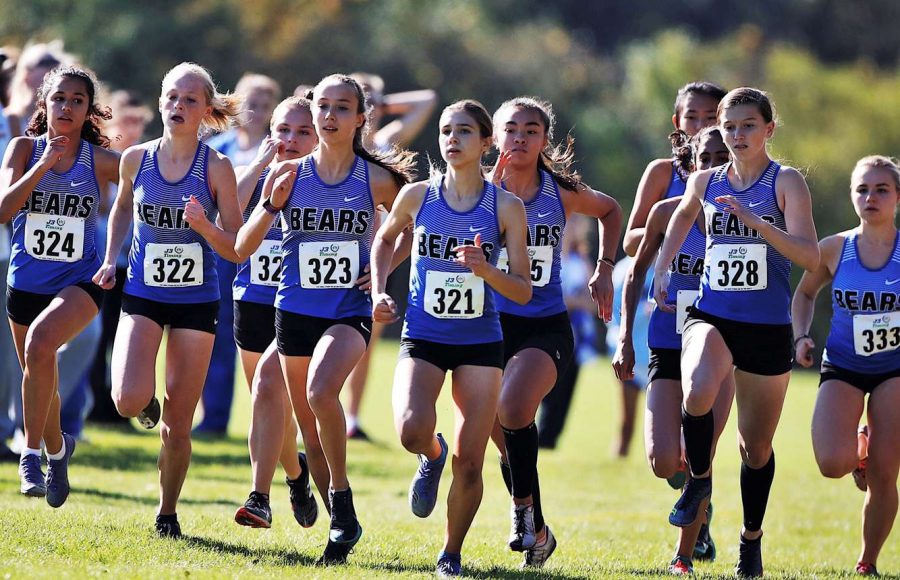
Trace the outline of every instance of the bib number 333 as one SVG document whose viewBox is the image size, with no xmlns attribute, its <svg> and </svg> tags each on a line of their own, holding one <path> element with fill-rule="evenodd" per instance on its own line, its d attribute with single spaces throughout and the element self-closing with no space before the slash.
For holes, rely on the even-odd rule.
<svg viewBox="0 0 900 580">
<path fill-rule="evenodd" d="M 714 290 L 723 291 L 747 291 L 762 290 L 767 288 L 767 246 L 763 244 L 722 244 L 713 246 L 711 253 L 710 287 Z"/>
</svg>

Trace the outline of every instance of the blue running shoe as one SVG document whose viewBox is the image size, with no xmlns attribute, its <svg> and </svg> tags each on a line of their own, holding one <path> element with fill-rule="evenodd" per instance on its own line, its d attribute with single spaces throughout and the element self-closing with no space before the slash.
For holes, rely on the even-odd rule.
<svg viewBox="0 0 900 580">
<path fill-rule="evenodd" d="M 440 578 L 445 578 L 461 576 L 462 572 L 461 567 L 461 554 L 453 554 L 442 551 L 439 556 L 436 567 L 436 575 Z"/>
<path fill-rule="evenodd" d="M 699 508 L 703 501 L 711 496 L 712 490 L 712 481 L 710 476 L 706 478 L 690 478 L 684 488 L 681 496 L 673 508 L 669 516 L 669 523 L 674 526 L 681 527 L 686 527 L 691 525 L 695 521 L 698 516 Z"/>
<path fill-rule="evenodd" d="M 702 524 L 693 552 L 693 560 L 714 562 L 717 554 L 715 543 L 710 534 L 710 526 L 713 514 L 713 507 L 711 501 L 706 508 L 707 523 Z"/>
<path fill-rule="evenodd" d="M 410 486 L 409 495 L 410 506 L 413 514 L 421 518 L 426 518 L 431 514 L 436 504 L 441 474 L 445 465 L 448 452 L 448 445 L 439 432 L 437 438 L 442 450 L 439 458 L 432 461 L 428 460 L 424 455 L 418 455 L 419 461 L 419 466 Z"/>
<path fill-rule="evenodd" d="M 46 500 L 51 507 L 57 508 L 62 506 L 67 499 L 70 491 L 70 487 L 68 479 L 68 465 L 76 446 L 76 442 L 75 438 L 68 434 L 62 433 L 63 440 L 65 445 L 65 452 L 63 458 L 56 460 L 52 459 L 48 459 L 48 467 L 46 477 Z"/>
<path fill-rule="evenodd" d="M 20 492 L 26 496 L 35 497 L 44 497 L 47 493 L 44 473 L 41 468 L 41 457 L 37 455 L 26 454 L 21 456 L 19 466 L 19 473 L 21 481 L 20 486 Z"/>
</svg>

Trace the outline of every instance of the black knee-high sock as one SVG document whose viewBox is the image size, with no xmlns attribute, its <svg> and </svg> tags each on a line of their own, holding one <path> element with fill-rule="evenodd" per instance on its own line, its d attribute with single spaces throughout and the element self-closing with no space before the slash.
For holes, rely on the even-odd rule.
<svg viewBox="0 0 900 580">
<path fill-rule="evenodd" d="M 538 434 L 536 425 L 533 421 L 529 426 L 521 429 L 512 430 L 502 427 L 504 437 L 507 457 L 510 466 L 512 485 L 512 495 L 516 498 L 524 498 L 532 495 L 536 469 L 538 446 Z"/>
<path fill-rule="evenodd" d="M 710 469 L 712 444 L 713 444 L 714 426 L 713 414 L 711 410 L 702 416 L 692 416 L 682 407 L 682 424 L 687 458 L 690 464 L 691 473 L 700 474 L 706 473 Z"/>
<path fill-rule="evenodd" d="M 744 528 L 748 531 L 755 532 L 761 529 L 767 506 L 769 495 L 775 472 L 775 456 L 773 451 L 769 460 L 762 468 L 754 469 L 742 463 L 741 467 L 740 480 L 744 517 L 743 522 Z"/>
<path fill-rule="evenodd" d="M 545 524 L 542 510 L 539 485 L 539 478 L 537 470 L 535 468 L 532 492 L 534 515 L 535 531 L 539 532 L 543 529 Z"/>
<path fill-rule="evenodd" d="M 507 490 L 511 497 L 512 494 L 512 477 L 510 467 L 508 463 L 503 461 L 501 457 L 500 464 L 500 468 L 502 477 Z"/>
</svg>

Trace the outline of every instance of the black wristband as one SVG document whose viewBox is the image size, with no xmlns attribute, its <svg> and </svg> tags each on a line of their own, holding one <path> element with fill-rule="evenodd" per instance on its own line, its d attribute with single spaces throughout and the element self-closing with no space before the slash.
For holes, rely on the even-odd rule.
<svg viewBox="0 0 900 580">
<path fill-rule="evenodd" d="M 797 344 L 800 340 L 804 339 L 811 338 L 809 334 L 803 334 L 795 339 L 793 343 L 794 348 L 796 349 Z"/>
<path fill-rule="evenodd" d="M 267 198 L 263 203 L 262 206 L 267 212 L 273 215 L 278 213 L 284 208 L 277 208 L 271 203 L 271 199 Z"/>
</svg>

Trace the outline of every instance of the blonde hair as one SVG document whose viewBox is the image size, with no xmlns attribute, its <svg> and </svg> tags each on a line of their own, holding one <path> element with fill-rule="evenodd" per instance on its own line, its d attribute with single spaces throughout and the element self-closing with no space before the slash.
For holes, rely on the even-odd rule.
<svg viewBox="0 0 900 580">
<path fill-rule="evenodd" d="M 22 116 L 30 115 L 31 111 L 36 105 L 38 87 L 32 88 L 28 87 L 26 79 L 28 73 L 39 65 L 46 66 L 51 69 L 60 66 L 73 65 L 76 61 L 75 57 L 63 51 L 63 43 L 60 39 L 47 43 L 29 43 L 22 51 L 18 59 L 9 87 L 9 99 L 8 112 Z"/>
<path fill-rule="evenodd" d="M 245 73 L 239 80 L 235 87 L 235 93 L 245 97 L 250 94 L 253 90 L 258 90 L 268 93 L 276 100 L 281 98 L 281 87 L 274 79 L 265 75 L 253 73 Z"/>
<path fill-rule="evenodd" d="M 892 175 L 895 185 L 897 191 L 900 192 L 900 164 L 896 159 L 882 155 L 869 155 L 858 160 L 851 174 L 855 174 L 858 170 L 868 167 L 877 168 L 882 168 L 888 170 Z"/>
<path fill-rule="evenodd" d="M 198 64 L 190 62 L 182 62 L 167 72 L 163 79 L 161 84 L 163 88 L 172 79 L 184 76 L 194 76 L 202 81 L 207 102 L 212 110 L 201 122 L 201 132 L 211 130 L 220 132 L 226 130 L 234 123 L 234 119 L 242 112 L 242 106 L 243 98 L 239 95 L 232 93 L 219 93 L 208 70 Z"/>
</svg>

